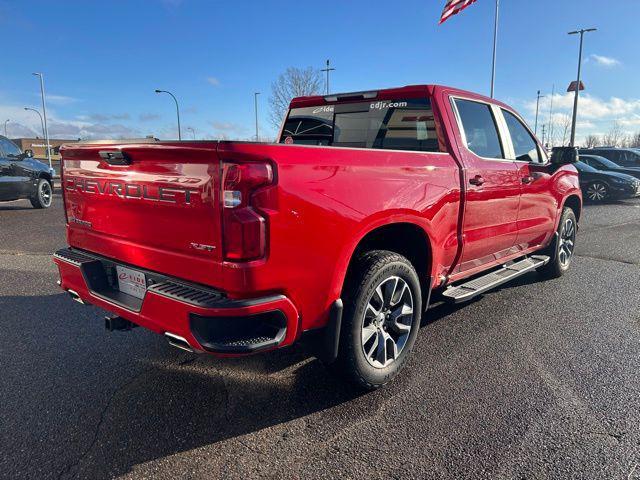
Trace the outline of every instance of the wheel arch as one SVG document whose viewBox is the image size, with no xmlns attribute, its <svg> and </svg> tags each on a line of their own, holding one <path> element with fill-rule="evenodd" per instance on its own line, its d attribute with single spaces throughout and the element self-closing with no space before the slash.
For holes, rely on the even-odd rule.
<svg viewBox="0 0 640 480">
<path fill-rule="evenodd" d="M 415 269 L 419 276 L 423 300 L 427 298 L 431 285 L 431 271 L 433 263 L 433 253 L 431 241 L 427 232 L 420 224 L 404 220 L 377 226 L 368 230 L 360 238 L 350 254 L 347 266 L 340 284 L 340 294 L 343 295 L 343 291 L 349 280 L 349 275 L 354 272 L 355 263 L 361 254 L 373 250 L 386 250 L 395 252 L 407 258 Z"/>
<path fill-rule="evenodd" d="M 43 172 L 39 172 L 38 177 L 38 179 L 44 179 L 50 182 L 53 180 L 53 179 L 50 173 L 42 171 Z"/>
<path fill-rule="evenodd" d="M 577 222 L 579 223 L 582 211 L 582 201 L 579 195 L 573 194 L 566 198 L 563 204 L 563 208 L 568 207 L 573 210 L 576 217 Z"/>
</svg>

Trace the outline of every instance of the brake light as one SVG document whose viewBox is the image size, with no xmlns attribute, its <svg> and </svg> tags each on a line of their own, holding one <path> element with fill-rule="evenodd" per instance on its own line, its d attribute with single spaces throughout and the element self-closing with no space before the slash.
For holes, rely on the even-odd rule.
<svg viewBox="0 0 640 480">
<path fill-rule="evenodd" d="M 236 262 L 253 260 L 263 257 L 266 252 L 266 219 L 252 204 L 252 197 L 256 190 L 274 183 L 272 166 L 268 163 L 223 163 L 222 197 L 223 211 L 224 254 L 225 259 Z"/>
</svg>

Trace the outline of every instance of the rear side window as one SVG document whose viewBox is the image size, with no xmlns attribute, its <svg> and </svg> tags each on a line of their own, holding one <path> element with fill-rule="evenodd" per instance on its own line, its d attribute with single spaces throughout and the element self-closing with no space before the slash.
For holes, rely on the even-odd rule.
<svg viewBox="0 0 640 480">
<path fill-rule="evenodd" d="M 621 151 L 617 152 L 619 156 L 617 163 L 624 166 L 637 166 L 640 162 L 640 154 L 638 154 L 633 151 L 628 150 L 626 151 Z"/>
<path fill-rule="evenodd" d="M 493 113 L 489 105 L 482 103 L 466 100 L 456 99 L 455 102 L 466 139 L 466 144 L 468 149 L 480 157 L 502 159 L 504 158 L 504 154 L 498 133 L 497 127 Z"/>
<path fill-rule="evenodd" d="M 408 100 L 376 101 L 349 103 L 292 109 L 285 123 L 280 143 L 323 145 L 357 148 L 386 149 L 439 152 L 440 148 L 431 104 L 428 99 L 406 99 Z"/>
<path fill-rule="evenodd" d="M 0 140 L 0 152 L 3 152 L 5 156 L 10 158 L 19 157 L 22 153 L 20 149 L 11 141 L 2 137 Z"/>
<path fill-rule="evenodd" d="M 516 160 L 530 162 L 540 162 L 540 157 L 537 143 L 533 137 L 519 119 L 509 111 L 502 110 L 510 135 L 515 153 Z"/>
</svg>

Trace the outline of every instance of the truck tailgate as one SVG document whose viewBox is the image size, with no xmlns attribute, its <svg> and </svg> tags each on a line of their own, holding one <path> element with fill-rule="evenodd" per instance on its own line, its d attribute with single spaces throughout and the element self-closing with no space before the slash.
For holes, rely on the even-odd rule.
<svg viewBox="0 0 640 480">
<path fill-rule="evenodd" d="M 220 167 L 216 151 L 218 142 L 191 142 L 123 145 L 73 145 L 62 149 L 62 184 L 68 227 L 68 245 L 116 259 L 121 262 L 199 283 L 217 286 L 220 280 L 221 242 L 221 219 L 219 201 L 219 175 Z"/>
</svg>

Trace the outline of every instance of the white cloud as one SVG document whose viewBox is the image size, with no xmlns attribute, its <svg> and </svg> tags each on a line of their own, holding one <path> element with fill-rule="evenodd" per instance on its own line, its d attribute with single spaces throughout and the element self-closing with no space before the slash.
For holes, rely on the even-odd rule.
<svg viewBox="0 0 640 480">
<path fill-rule="evenodd" d="M 601 135 L 609 131 L 614 122 L 618 123 L 626 135 L 634 134 L 640 130 L 640 98 L 632 98 L 624 99 L 617 97 L 612 97 L 608 99 L 603 99 L 583 92 L 580 96 L 578 115 L 577 130 L 578 140 L 590 134 Z M 574 99 L 574 93 L 570 93 L 558 93 L 553 96 L 553 109 L 554 113 L 552 121 L 557 135 L 559 128 L 561 131 L 572 115 Z M 539 125 L 547 124 L 548 129 L 551 96 L 549 95 L 540 100 L 540 108 Z M 529 119 L 534 120 L 536 105 L 535 100 L 525 102 L 525 111 Z M 538 133 L 541 129 L 540 125 Z"/>
<path fill-rule="evenodd" d="M 146 113 L 141 113 L 139 116 L 139 120 L 142 122 L 147 122 L 160 119 L 161 117 L 159 114 L 155 113 L 148 112 Z"/>
<path fill-rule="evenodd" d="M 220 86 L 220 82 L 218 78 L 211 76 L 210 76 L 206 78 L 207 82 L 213 86 Z"/>
<path fill-rule="evenodd" d="M 51 94 L 46 94 L 47 103 L 58 105 L 67 105 L 79 101 L 77 98 L 67 96 Z"/>
<path fill-rule="evenodd" d="M 620 61 L 614 58 L 595 54 L 592 54 L 589 58 L 594 61 L 597 65 L 610 68 L 621 65 Z"/>
<path fill-rule="evenodd" d="M 103 139 L 140 137 L 140 131 L 136 128 L 108 121 L 91 119 L 89 115 L 80 119 L 70 120 L 59 118 L 54 110 L 48 112 L 48 130 L 51 138 L 84 138 Z M 42 136 L 42 129 L 39 116 L 31 111 L 25 111 L 22 106 L 0 104 L 0 118 L 3 124 L 5 119 L 9 119 L 7 131 L 8 136 L 13 138 L 22 137 Z M 115 120 L 112 115 L 108 120 Z M 114 116 L 121 117 L 127 114 Z"/>
<path fill-rule="evenodd" d="M 612 97 L 608 100 L 604 100 L 586 93 L 580 94 L 579 109 L 579 114 L 581 118 L 589 120 L 597 120 L 621 118 L 638 113 L 640 113 L 640 99 L 624 99 L 617 97 Z M 554 111 L 571 112 L 573 108 L 574 98 L 574 93 L 565 93 L 563 94 L 555 94 L 553 98 Z M 549 95 L 540 101 L 540 111 L 544 117 L 544 112 L 549 112 L 551 99 Z M 530 113 L 535 114 L 535 109 L 536 105 L 535 100 L 526 103 L 526 108 Z"/>
</svg>

